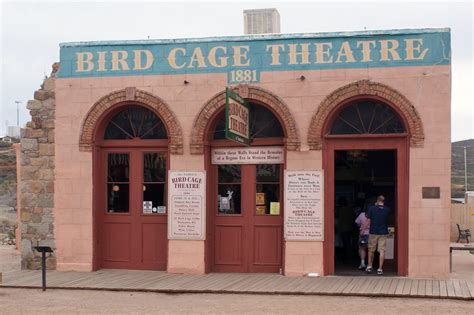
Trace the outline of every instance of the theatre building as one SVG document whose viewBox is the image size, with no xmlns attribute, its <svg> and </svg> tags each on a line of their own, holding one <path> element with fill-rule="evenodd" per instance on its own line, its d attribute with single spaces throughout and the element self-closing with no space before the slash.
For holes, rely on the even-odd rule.
<svg viewBox="0 0 474 315">
<path fill-rule="evenodd" d="M 450 140 L 451 58 L 449 29 L 414 29 L 334 33 L 258 35 L 188 39 L 61 43 L 59 62 L 28 104 L 32 117 L 23 133 L 21 168 L 21 247 L 23 268 L 36 268 L 39 260 L 31 248 L 38 242 L 53 247 L 54 253 L 48 260 L 49 267 L 59 270 L 93 271 L 106 268 L 160 270 L 172 273 L 201 274 L 214 272 L 279 273 L 287 276 L 364 274 L 359 269 L 357 215 L 373 204 L 377 195 L 383 195 L 390 210 L 385 271 L 387 275 L 443 278 L 449 274 L 450 194 L 451 145 Z"/>
</svg>

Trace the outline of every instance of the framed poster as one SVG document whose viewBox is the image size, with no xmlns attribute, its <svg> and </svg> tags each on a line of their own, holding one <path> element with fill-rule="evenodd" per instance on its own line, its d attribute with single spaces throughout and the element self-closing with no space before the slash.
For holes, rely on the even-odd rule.
<svg viewBox="0 0 474 315">
<path fill-rule="evenodd" d="M 313 171 L 285 171 L 284 182 L 285 192 L 284 235 L 286 240 L 313 241 L 324 241 L 324 235 L 323 227 L 324 222 L 323 217 L 324 212 L 323 193 L 324 186 L 323 181 L 323 170 Z"/>
<path fill-rule="evenodd" d="M 196 172 L 181 172 L 169 171 L 168 190 L 169 210 L 168 221 L 168 239 L 205 240 L 205 215 L 206 209 L 205 190 L 206 186 L 205 181 L 206 176 L 204 171 Z M 165 207 L 162 211 L 166 211 Z"/>
</svg>

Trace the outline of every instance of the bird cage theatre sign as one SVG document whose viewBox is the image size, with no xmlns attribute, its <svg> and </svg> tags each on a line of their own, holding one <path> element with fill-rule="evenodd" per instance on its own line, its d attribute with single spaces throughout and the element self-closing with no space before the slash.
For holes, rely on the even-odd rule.
<svg viewBox="0 0 474 315">
<path fill-rule="evenodd" d="M 21 204 L 22 260 L 25 267 L 34 267 L 36 259 L 30 245 L 38 239 L 52 246 L 55 253 L 47 260 L 59 270 L 95 270 L 104 268 L 167 270 L 172 273 L 241 272 L 282 272 L 286 275 L 304 275 L 312 271 L 324 275 L 338 274 L 347 243 L 346 225 L 352 229 L 355 213 L 371 204 L 374 195 L 383 194 L 390 211 L 388 222 L 391 234 L 387 241 L 387 250 L 395 249 L 385 265 L 396 275 L 414 277 L 446 277 L 449 273 L 449 247 L 450 135 L 451 64 L 450 29 L 414 29 L 310 34 L 278 34 L 186 39 L 64 43 L 60 45 L 60 62 L 28 105 L 33 116 L 25 131 L 22 141 Z M 440 193 L 436 198 L 424 199 L 422 190 L 435 184 Z M 349 160 L 358 151 L 365 159 Z"/>
</svg>

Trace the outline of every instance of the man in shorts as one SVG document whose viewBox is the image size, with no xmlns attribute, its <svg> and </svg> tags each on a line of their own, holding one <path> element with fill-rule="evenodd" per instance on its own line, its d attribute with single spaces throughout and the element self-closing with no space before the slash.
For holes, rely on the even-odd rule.
<svg viewBox="0 0 474 315">
<path fill-rule="evenodd" d="M 366 270 L 367 274 L 373 272 L 372 264 L 376 247 L 380 255 L 379 258 L 379 267 L 377 270 L 377 275 L 383 275 L 383 268 L 385 249 L 388 232 L 388 224 L 387 226 L 388 216 L 390 211 L 388 207 L 384 206 L 385 197 L 381 195 L 377 197 L 377 201 L 375 205 L 371 206 L 368 210 L 368 219 L 365 223 L 363 228 L 361 228 L 361 235 L 366 227 L 370 226 L 369 232 L 368 249 L 368 264 Z"/>
</svg>

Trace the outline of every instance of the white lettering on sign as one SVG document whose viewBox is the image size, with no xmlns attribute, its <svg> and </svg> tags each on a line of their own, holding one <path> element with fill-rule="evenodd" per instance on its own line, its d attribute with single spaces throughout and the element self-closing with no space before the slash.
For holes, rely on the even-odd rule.
<svg viewBox="0 0 474 315">
<path fill-rule="evenodd" d="M 324 211 L 323 194 L 323 171 L 285 171 L 285 189 L 284 234 L 286 240 L 311 241 L 323 241 L 324 237 L 323 230 L 323 215 Z"/>
<path fill-rule="evenodd" d="M 239 135 L 247 139 L 250 137 L 249 126 L 249 110 L 247 107 L 240 104 L 236 102 L 229 98 L 229 107 L 228 116 L 229 122 L 228 126 L 230 131 L 235 134 Z"/>
<path fill-rule="evenodd" d="M 169 171 L 168 191 L 169 201 L 169 212 L 168 239 L 205 240 L 205 235 L 205 172 L 179 172 Z"/>
<path fill-rule="evenodd" d="M 246 148 L 217 148 L 212 150 L 212 164 L 284 164 L 284 147 L 248 147 Z"/>
</svg>

